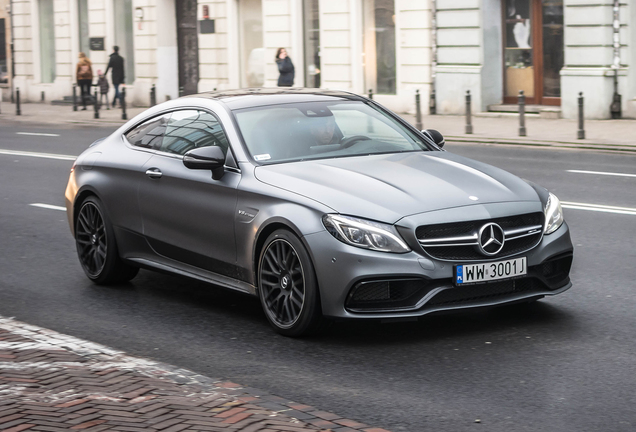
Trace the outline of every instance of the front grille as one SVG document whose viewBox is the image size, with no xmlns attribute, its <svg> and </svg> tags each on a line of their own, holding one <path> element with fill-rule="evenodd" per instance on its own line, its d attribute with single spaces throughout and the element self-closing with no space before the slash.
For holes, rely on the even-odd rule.
<svg viewBox="0 0 636 432">
<path fill-rule="evenodd" d="M 491 259 L 498 259 L 524 252 L 536 246 L 542 238 L 542 230 L 544 222 L 544 216 L 542 212 L 486 220 L 470 221 L 421 226 L 416 229 L 416 235 L 424 251 L 433 258 L 452 261 L 465 261 Z M 496 223 L 506 232 L 511 233 L 521 230 L 529 229 L 523 236 L 507 235 L 502 250 L 493 256 L 487 256 L 480 251 L 477 241 L 479 230 L 486 224 L 491 222 Z"/>
<path fill-rule="evenodd" d="M 401 279 L 397 280 L 381 280 L 361 282 L 355 285 L 347 298 L 346 305 L 347 309 L 360 310 L 369 310 L 403 308 L 415 306 L 420 299 L 434 287 L 429 285 L 428 281 L 421 279 Z"/>
<path fill-rule="evenodd" d="M 534 292 L 538 293 L 546 289 L 545 285 L 535 278 L 525 278 L 519 279 L 456 287 L 449 288 L 441 291 L 425 304 L 428 306 L 444 306 L 451 305 L 455 306 L 491 300 L 501 299 L 522 293 L 527 294 Z"/>
</svg>

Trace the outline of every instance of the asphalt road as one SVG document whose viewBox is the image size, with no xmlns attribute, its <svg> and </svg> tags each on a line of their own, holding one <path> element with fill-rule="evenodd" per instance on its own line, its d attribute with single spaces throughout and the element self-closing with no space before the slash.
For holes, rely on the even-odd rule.
<svg viewBox="0 0 636 432">
<path fill-rule="evenodd" d="M 78 155 L 91 141 L 108 133 L 108 129 L 35 128 L 5 125 L 0 130 L 0 314 L 193 370 L 208 376 L 228 379 L 394 431 L 632 431 L 636 429 L 636 312 L 635 278 L 636 242 L 636 215 L 565 209 L 575 245 L 572 289 L 562 295 L 530 305 L 426 317 L 415 324 L 337 323 L 320 337 L 297 340 L 277 336 L 270 329 L 256 299 L 188 280 L 142 270 L 132 284 L 113 287 L 92 286 L 80 268 L 64 211 L 30 206 L 35 203 L 64 206 L 63 193 L 72 162 L 2 153 L 6 150 Z M 636 178 L 567 172 L 571 170 L 636 174 L 636 156 L 571 151 L 449 144 L 448 150 L 496 165 L 551 189 L 562 201 L 636 208 Z M 20 135 L 16 132 L 57 134 L 61 136 Z"/>
</svg>

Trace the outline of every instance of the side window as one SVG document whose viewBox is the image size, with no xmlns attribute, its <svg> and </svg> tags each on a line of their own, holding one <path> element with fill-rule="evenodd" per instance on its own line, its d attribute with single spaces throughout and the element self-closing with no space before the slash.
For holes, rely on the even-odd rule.
<svg viewBox="0 0 636 432">
<path fill-rule="evenodd" d="M 134 146 L 152 149 L 159 149 L 171 114 L 168 113 L 145 121 L 134 128 L 125 134 L 127 140 Z"/>
<path fill-rule="evenodd" d="M 173 112 L 170 118 L 161 146 L 158 150 L 169 153 L 183 155 L 188 151 L 198 147 L 213 146 L 221 147 L 224 153 L 227 153 L 228 141 L 219 121 L 212 114 L 199 110 L 183 110 Z"/>
</svg>

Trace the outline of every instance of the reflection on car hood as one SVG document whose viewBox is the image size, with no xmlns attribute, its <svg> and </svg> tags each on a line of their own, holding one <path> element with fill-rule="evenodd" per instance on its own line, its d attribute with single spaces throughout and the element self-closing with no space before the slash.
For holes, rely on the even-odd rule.
<svg viewBox="0 0 636 432">
<path fill-rule="evenodd" d="M 535 190 L 521 179 L 500 169 L 446 152 L 411 152 L 407 153 L 365 156 L 288 163 L 256 167 L 256 178 L 263 182 L 313 199 L 332 208 L 342 214 L 354 215 L 385 222 L 392 223 L 407 215 L 455 207 L 498 202 L 525 201 L 539 201 Z"/>
</svg>

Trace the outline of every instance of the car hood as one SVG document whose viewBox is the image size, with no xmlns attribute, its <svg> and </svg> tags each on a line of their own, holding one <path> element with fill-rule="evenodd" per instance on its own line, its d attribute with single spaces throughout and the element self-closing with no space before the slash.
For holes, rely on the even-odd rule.
<svg viewBox="0 0 636 432">
<path fill-rule="evenodd" d="M 411 152 L 406 153 L 350 157 L 259 166 L 255 170 L 256 178 L 260 181 L 310 198 L 332 208 L 338 213 L 358 216 L 389 223 L 393 223 L 408 215 L 455 207 L 501 202 L 524 201 L 540 201 L 533 188 L 521 179 L 500 169 L 447 152 Z"/>
</svg>

